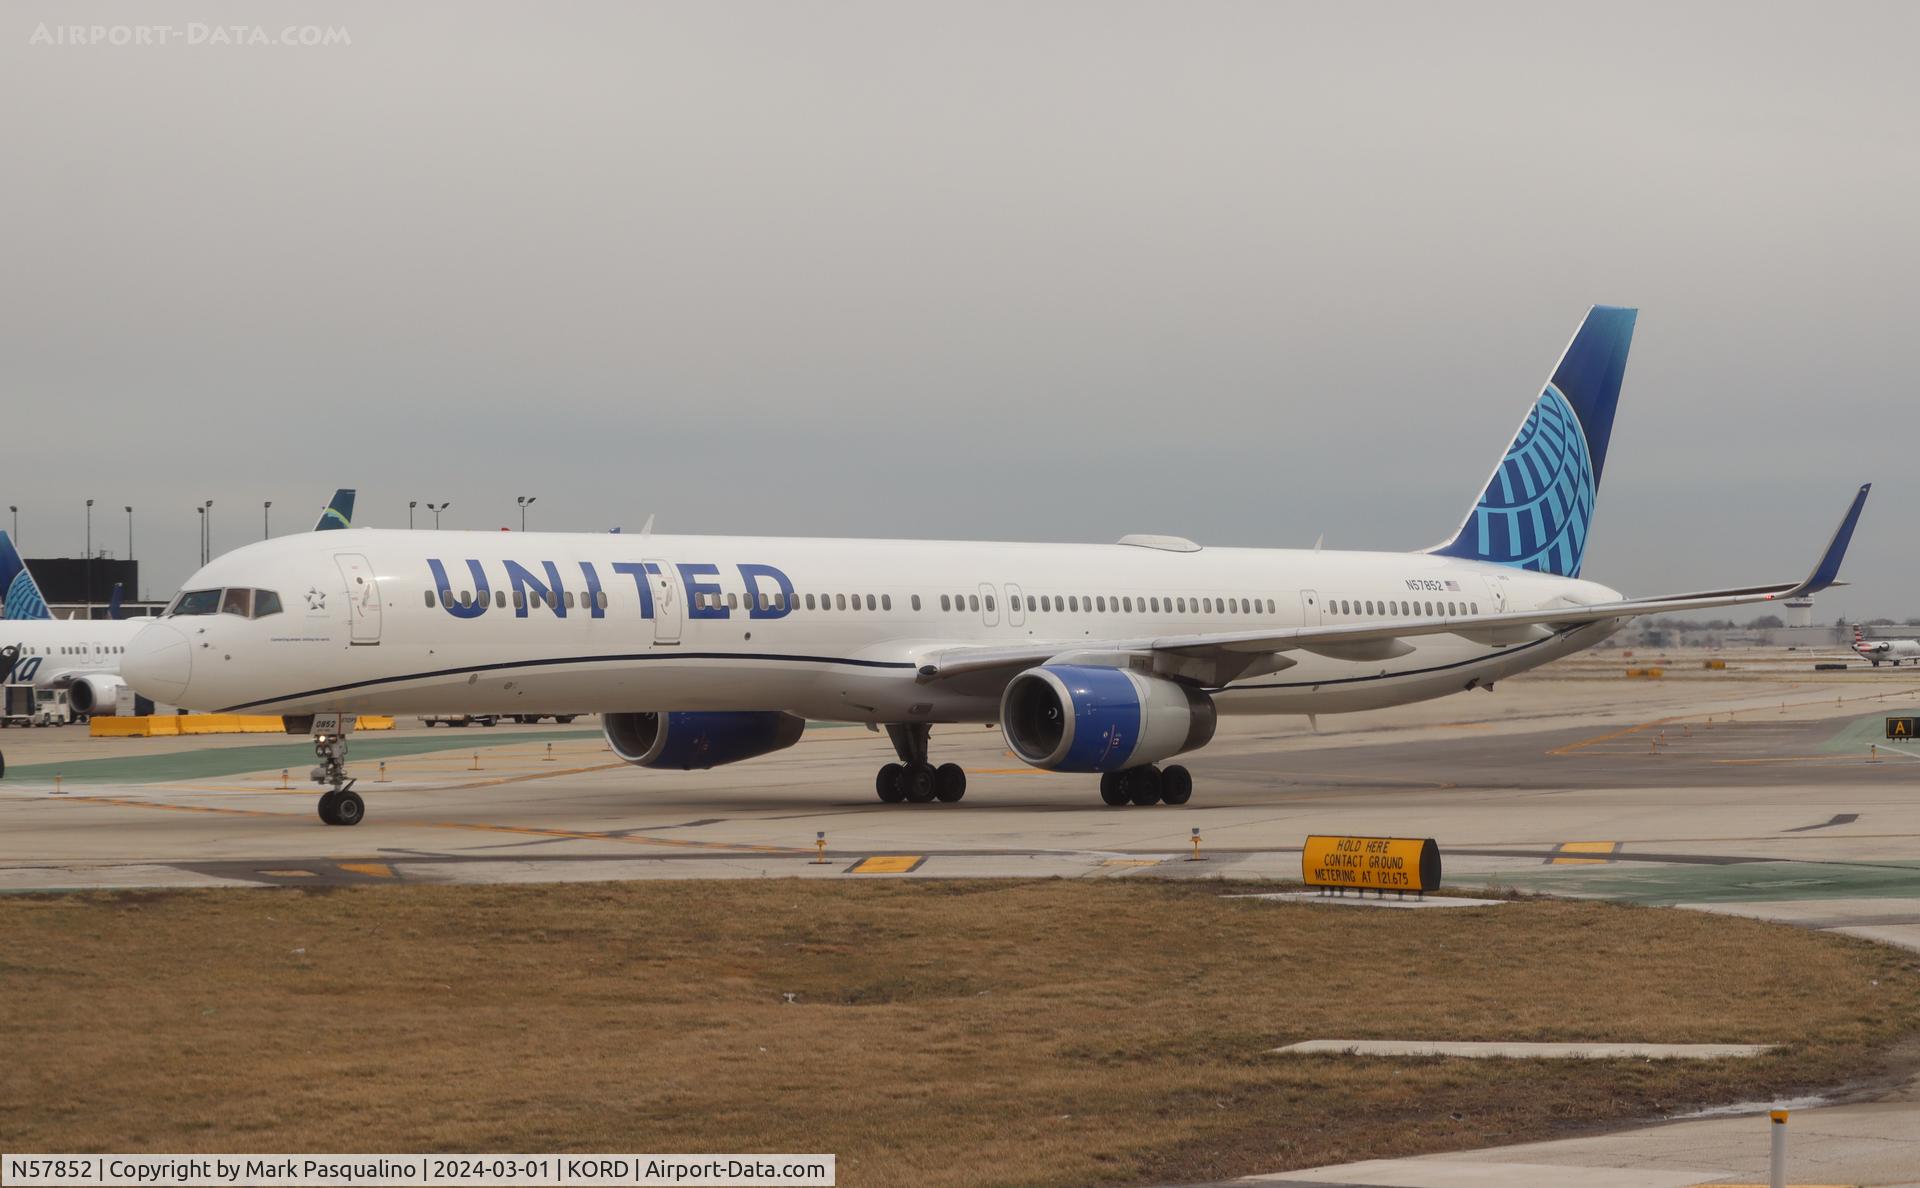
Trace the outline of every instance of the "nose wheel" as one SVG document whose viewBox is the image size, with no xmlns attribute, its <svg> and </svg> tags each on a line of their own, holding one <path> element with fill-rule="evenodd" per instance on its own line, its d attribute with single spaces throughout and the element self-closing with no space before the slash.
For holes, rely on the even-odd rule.
<svg viewBox="0 0 1920 1188">
<path fill-rule="evenodd" d="M 345 737 L 340 735 L 319 735 L 314 742 L 317 765 L 310 774 L 313 782 L 330 787 L 318 800 L 318 815 L 324 824 L 336 826 L 351 826 L 359 824 L 365 815 L 364 799 L 352 790 L 355 780 L 347 775 L 346 764 L 348 749 Z"/>
</svg>

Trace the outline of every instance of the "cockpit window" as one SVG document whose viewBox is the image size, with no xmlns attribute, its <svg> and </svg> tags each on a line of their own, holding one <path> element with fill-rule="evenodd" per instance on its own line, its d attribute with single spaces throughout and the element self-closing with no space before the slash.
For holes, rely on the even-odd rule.
<svg viewBox="0 0 1920 1188">
<path fill-rule="evenodd" d="M 176 599 L 169 613 L 173 615 L 209 615 L 217 613 L 220 608 L 222 591 L 218 589 L 182 592 Z"/>
<path fill-rule="evenodd" d="M 245 618 L 257 619 L 282 612 L 283 608 L 280 598 L 274 591 L 234 587 L 223 590 L 218 589 L 181 592 L 166 611 L 168 616 L 230 614 Z"/>
</svg>

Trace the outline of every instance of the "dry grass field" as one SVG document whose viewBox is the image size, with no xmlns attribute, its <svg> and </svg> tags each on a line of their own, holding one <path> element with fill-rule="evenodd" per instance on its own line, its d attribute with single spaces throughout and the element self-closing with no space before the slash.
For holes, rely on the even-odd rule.
<svg viewBox="0 0 1920 1188">
<path fill-rule="evenodd" d="M 1197 1180 L 1361 1158 L 1516 1141 L 1696 1106 L 1828 1087 L 1892 1068 L 1920 1025 L 1920 964 L 1890 949 L 1735 919 L 1592 903 L 1520 902 L 1494 908 L 1405 913 L 1225 900 L 1218 885 L 1137 881 L 821 884 L 710 882 L 65 895 L 0 899 L 0 1141 L 11 1151 L 834 1151 L 843 1184 L 1062 1184 Z M 1279 1057 L 1268 1048 L 1322 1037 L 1785 1042 L 1784 1052 L 1751 1061 L 1538 1063 Z"/>
</svg>

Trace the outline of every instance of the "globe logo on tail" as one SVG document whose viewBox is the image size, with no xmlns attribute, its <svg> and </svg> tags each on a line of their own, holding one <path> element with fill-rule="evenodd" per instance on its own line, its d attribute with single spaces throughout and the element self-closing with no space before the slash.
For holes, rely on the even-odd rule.
<svg viewBox="0 0 1920 1188">
<path fill-rule="evenodd" d="M 1549 383 L 1528 416 L 1474 510 L 1470 529 L 1477 534 L 1478 555 L 1488 561 L 1569 576 L 1578 576 L 1595 504 L 1596 483 L 1585 433 L 1570 403 L 1558 388 Z"/>
</svg>

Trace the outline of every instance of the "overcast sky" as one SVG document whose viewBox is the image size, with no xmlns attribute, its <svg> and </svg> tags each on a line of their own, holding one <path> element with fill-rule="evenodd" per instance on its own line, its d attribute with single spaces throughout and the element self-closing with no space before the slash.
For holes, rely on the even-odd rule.
<svg viewBox="0 0 1920 1188">
<path fill-rule="evenodd" d="M 82 3 L 12 0 L 0 6 L 0 377 L 0 506 L 15 503 L 28 555 L 79 554 L 85 497 L 99 499 L 95 541 L 124 554 L 124 504 L 134 504 L 148 595 L 164 598 L 196 567 L 196 503 L 213 498 L 216 552 L 259 538 L 261 500 L 273 499 L 276 531 L 304 527 L 335 485 L 358 486 L 360 525 L 405 526 L 407 500 L 450 500 L 449 527 L 515 525 L 515 496 L 536 495 L 530 527 L 695 532 L 1091 540 L 1150 530 L 1235 545 L 1418 548 L 1452 532 L 1589 303 L 1642 308 L 1585 572 L 1636 594 L 1798 576 L 1810 565 L 1859 481 L 1877 486 L 1845 573 L 1857 586 L 1822 598 L 1821 614 L 1919 614 L 1920 435 L 1911 388 L 1920 288 L 1915 4 L 876 4 L 642 5 Z M 289 22 L 346 30 L 349 45 L 213 45 L 212 26 L 247 25 L 277 39 Z M 72 44 L 73 25 L 169 27 L 169 45 Z"/>
</svg>

